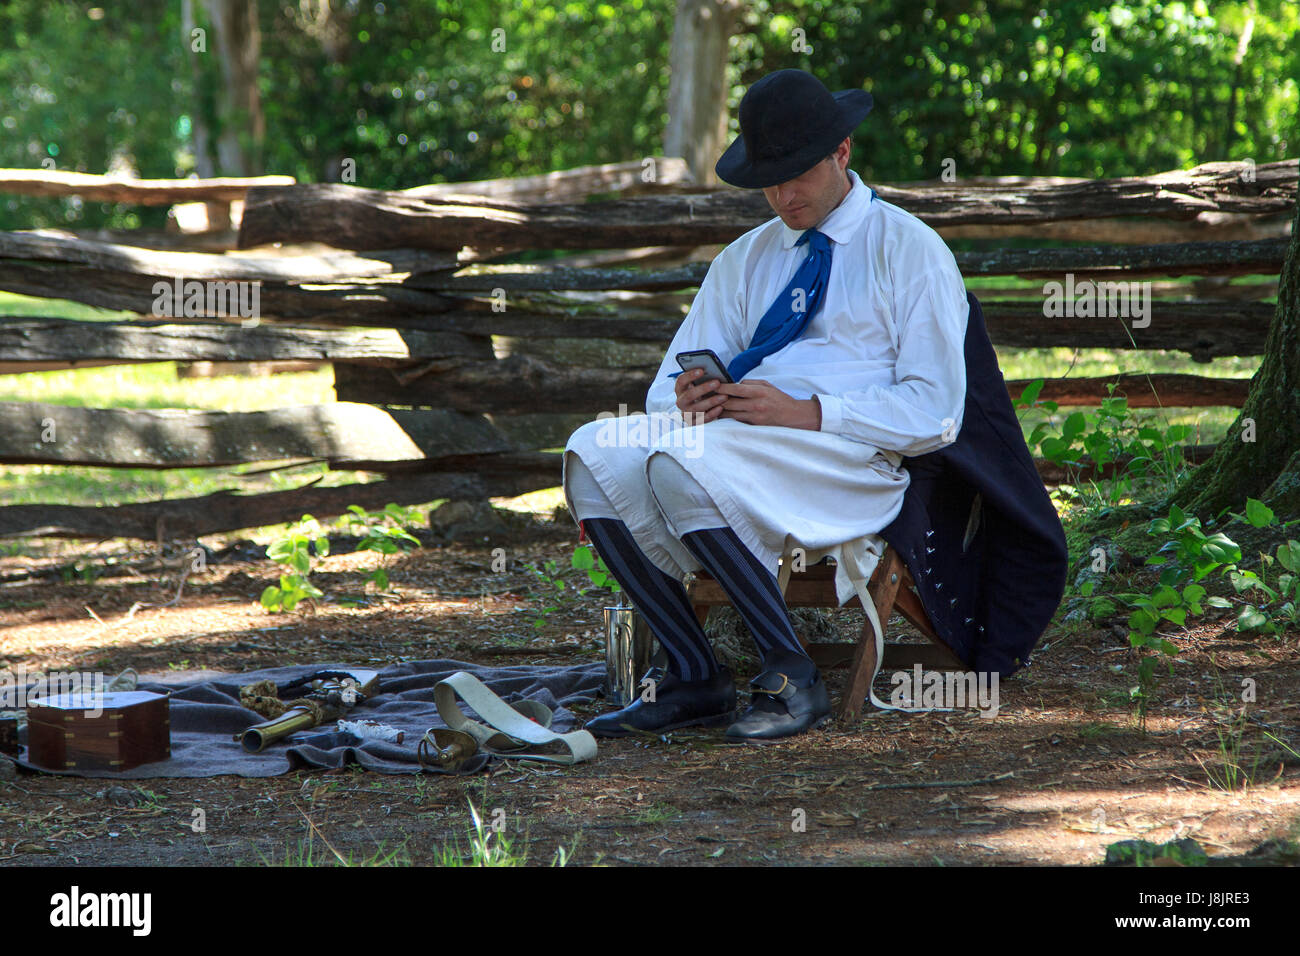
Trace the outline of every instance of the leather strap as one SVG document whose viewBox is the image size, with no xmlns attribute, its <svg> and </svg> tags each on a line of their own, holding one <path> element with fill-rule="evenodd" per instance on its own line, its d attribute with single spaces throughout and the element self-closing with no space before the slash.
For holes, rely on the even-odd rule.
<svg viewBox="0 0 1300 956">
<path fill-rule="evenodd" d="M 434 686 L 434 697 L 439 716 L 451 730 L 467 734 L 477 745 L 480 750 L 505 757 L 571 765 L 592 759 L 597 753 L 596 738 L 589 732 L 582 729 L 565 734 L 557 734 L 549 729 L 553 718 L 551 710 L 538 702 L 526 699 L 512 705 L 505 702 L 471 673 L 459 672 Z M 559 743 L 568 753 L 533 753 L 529 749 Z M 479 723 L 466 716 L 459 706 L 458 696 L 486 723 Z"/>
</svg>

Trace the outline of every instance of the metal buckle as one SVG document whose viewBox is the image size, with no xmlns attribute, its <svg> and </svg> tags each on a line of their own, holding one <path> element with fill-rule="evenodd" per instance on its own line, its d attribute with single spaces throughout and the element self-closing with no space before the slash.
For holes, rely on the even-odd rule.
<svg viewBox="0 0 1300 956">
<path fill-rule="evenodd" d="M 782 678 L 783 682 L 781 686 L 775 690 L 771 690 L 760 687 L 756 688 L 759 692 L 769 694 L 778 697 L 780 697 L 785 688 L 791 684 L 788 678 L 784 673 L 778 673 Z"/>
</svg>

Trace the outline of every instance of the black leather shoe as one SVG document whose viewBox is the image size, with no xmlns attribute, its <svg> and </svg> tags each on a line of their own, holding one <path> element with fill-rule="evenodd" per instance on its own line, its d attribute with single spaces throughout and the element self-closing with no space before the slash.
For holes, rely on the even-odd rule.
<svg viewBox="0 0 1300 956">
<path fill-rule="evenodd" d="M 638 731 L 658 733 L 690 726 L 705 726 L 732 722 L 736 715 L 736 692 L 733 675 L 723 666 L 713 679 L 689 682 L 682 681 L 675 675 L 656 669 L 647 672 L 646 678 L 655 679 L 655 699 L 652 703 L 639 697 L 623 708 L 597 717 L 587 722 L 584 727 L 597 737 L 624 737 L 633 734 L 624 724 Z"/>
<path fill-rule="evenodd" d="M 751 681 L 751 704 L 738 721 L 727 728 L 725 736 L 735 739 L 774 739 L 795 735 L 820 726 L 829 718 L 831 708 L 827 688 L 818 672 L 811 687 L 799 688 L 783 673 L 770 669 L 762 672 Z"/>
</svg>

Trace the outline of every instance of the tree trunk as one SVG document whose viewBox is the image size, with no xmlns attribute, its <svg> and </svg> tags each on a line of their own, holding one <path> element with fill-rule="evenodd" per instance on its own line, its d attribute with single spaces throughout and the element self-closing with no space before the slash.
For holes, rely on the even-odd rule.
<svg viewBox="0 0 1300 956">
<path fill-rule="evenodd" d="M 331 67 L 329 80 L 333 102 L 339 103 L 347 101 L 345 70 L 339 68 L 350 60 L 354 14 L 342 4 L 332 5 L 330 0 L 302 0 L 294 14 L 295 21 L 304 32 L 318 42 L 325 57 Z M 320 177 L 323 182 L 341 182 L 344 173 L 343 164 L 345 157 L 342 146 L 343 137 L 332 136 L 327 139 L 331 152 L 320 159 Z"/>
<path fill-rule="evenodd" d="M 1250 392 L 1239 416 L 1212 457 L 1185 480 L 1172 497 L 1173 502 L 1205 519 L 1230 508 L 1240 512 L 1248 496 L 1260 499 L 1285 520 L 1300 515 L 1300 207 L 1298 203 L 1290 244 L 1279 283 L 1276 312 L 1268 335 L 1264 360 L 1252 379 Z"/>
<path fill-rule="evenodd" d="M 1234 58 L 1234 74 L 1229 93 L 1227 122 L 1224 127 L 1224 146 L 1222 154 L 1225 159 L 1231 154 L 1232 146 L 1236 138 L 1236 118 L 1244 68 L 1244 61 L 1253 33 L 1256 10 L 1255 0 L 1250 0 L 1247 6 L 1247 19 L 1240 36 Z"/>
<path fill-rule="evenodd" d="M 194 48 L 192 33 L 196 25 L 193 5 L 195 0 L 182 0 L 181 16 L 182 24 L 182 40 L 190 64 L 192 85 L 194 99 L 190 111 L 192 139 L 195 158 L 195 170 L 200 178 L 209 179 L 216 177 L 216 167 L 212 157 L 211 144 L 212 140 L 207 114 L 202 101 L 204 88 L 200 56 L 207 55 L 197 52 Z M 229 202 L 210 201 L 205 204 L 208 231 L 228 230 L 232 228 Z"/>
<path fill-rule="evenodd" d="M 727 137 L 727 72 L 729 39 L 739 16 L 738 0 L 678 0 L 670 51 L 670 86 L 668 100 L 669 121 L 665 133 L 665 156 L 684 158 L 698 184 L 716 186 L 718 181 L 713 168 L 725 145 Z"/>
<path fill-rule="evenodd" d="M 226 175 L 255 175 L 261 171 L 263 142 L 265 137 L 265 119 L 257 83 L 260 52 L 260 33 L 256 0 L 206 0 L 209 18 L 213 25 L 214 48 L 220 62 L 223 81 L 218 96 L 221 127 L 217 143 L 218 161 Z"/>
</svg>

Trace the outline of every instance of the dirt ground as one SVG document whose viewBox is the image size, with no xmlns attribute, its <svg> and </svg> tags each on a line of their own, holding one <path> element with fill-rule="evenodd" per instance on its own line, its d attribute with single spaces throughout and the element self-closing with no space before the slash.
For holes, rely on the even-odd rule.
<svg viewBox="0 0 1300 956">
<path fill-rule="evenodd" d="M 1161 678 L 1145 733 L 1136 724 L 1128 693 L 1135 667 L 1121 616 L 1101 625 L 1052 625 L 1027 669 L 1001 685 L 1001 707 L 991 719 L 974 710 L 916 715 L 870 711 L 850 727 L 836 724 L 775 745 L 730 744 L 715 730 L 602 742 L 595 761 L 568 769 L 504 762 L 474 776 L 387 776 L 357 770 L 300 772 L 269 779 L 111 781 L 0 772 L 0 863 L 11 866 L 63 864 L 249 865 L 338 861 L 428 864 L 469 857 L 469 801 L 488 814 L 503 809 L 512 854 L 547 865 L 562 847 L 570 864 L 777 865 L 977 865 L 1101 864 L 1109 843 L 1194 838 L 1218 864 L 1293 864 L 1300 830 L 1300 716 L 1298 635 L 1243 639 L 1224 621 L 1170 636 L 1181 649 L 1172 675 Z M 177 576 L 160 577 L 155 548 L 108 541 L 97 548 L 49 542 L 41 557 L 0 557 L 0 666 L 174 675 L 340 660 L 371 664 L 446 657 L 481 663 L 589 662 L 601 659 L 600 593 L 592 591 L 539 616 L 540 579 L 526 568 L 552 559 L 570 581 L 575 532 L 567 521 L 508 538 L 506 570 L 492 571 L 494 540 L 427 547 L 392 561 L 393 597 L 377 596 L 362 580 L 379 559 L 339 538 L 312 578 L 328 597 L 315 611 L 270 615 L 257 600 L 279 571 L 252 543 L 217 542 L 206 573 L 190 575 L 175 605 L 130 610 L 134 602 L 166 603 L 176 595 Z M 856 638 L 862 612 L 838 609 L 832 619 L 843 640 Z M 73 562 L 108 570 L 99 576 L 56 570 Z M 836 703 L 845 672 L 825 674 Z M 206 831 L 191 829 L 194 808 L 204 810 Z M 1240 703 L 1246 678 L 1254 681 L 1254 702 Z M 584 719 L 607 708 L 600 702 L 578 712 Z"/>
</svg>

